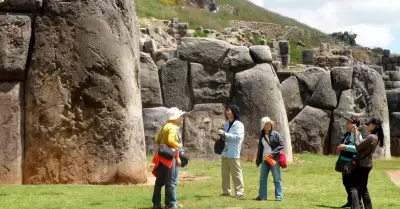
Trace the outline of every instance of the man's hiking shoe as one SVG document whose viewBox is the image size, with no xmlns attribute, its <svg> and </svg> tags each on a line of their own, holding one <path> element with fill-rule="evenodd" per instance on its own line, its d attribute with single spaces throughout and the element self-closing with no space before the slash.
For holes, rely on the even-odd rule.
<svg viewBox="0 0 400 209">
<path fill-rule="evenodd" d="M 266 201 L 267 199 L 268 198 L 264 198 L 258 197 L 253 200 L 260 201 Z"/>
<path fill-rule="evenodd" d="M 224 193 L 219 196 L 226 196 L 224 197 L 232 196 L 230 194 L 226 194 Z"/>
<path fill-rule="evenodd" d="M 236 195 L 235 198 L 238 199 L 243 199 L 245 197 L 242 195 Z"/>
<path fill-rule="evenodd" d="M 153 206 L 152 209 L 165 209 L 161 206 Z"/>
<path fill-rule="evenodd" d="M 183 208 L 183 206 L 178 204 L 170 206 L 166 206 L 166 208 L 164 209 L 172 209 Z"/>
</svg>

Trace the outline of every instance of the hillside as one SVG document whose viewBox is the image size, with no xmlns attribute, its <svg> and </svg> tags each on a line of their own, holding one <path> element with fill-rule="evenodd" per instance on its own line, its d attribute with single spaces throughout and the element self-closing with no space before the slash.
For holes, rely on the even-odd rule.
<svg viewBox="0 0 400 209">
<path fill-rule="evenodd" d="M 261 37 L 268 41 L 272 39 L 289 39 L 291 46 L 291 62 L 294 64 L 301 63 L 301 54 L 304 49 L 318 49 L 321 43 L 329 43 L 330 47 L 340 49 L 348 45 L 318 30 L 299 22 L 294 19 L 286 17 L 257 6 L 246 0 L 217 0 L 220 11 L 216 13 L 210 13 L 207 8 L 203 10 L 197 7 L 187 5 L 179 6 L 166 6 L 161 3 L 161 0 L 136 0 L 136 10 L 139 18 L 154 18 L 164 20 L 169 20 L 177 16 L 181 21 L 189 23 L 189 28 L 194 29 L 199 26 L 219 31 L 223 31 L 227 27 L 236 27 L 243 24 L 253 30 L 262 30 L 260 25 L 265 25 L 265 28 L 273 28 L 273 30 L 264 30 L 264 35 Z M 370 56 L 365 54 L 365 50 L 357 50 L 363 55 L 357 56 L 369 60 Z M 237 16 L 233 10 L 239 9 L 239 13 Z M 300 40 L 302 47 L 297 44 Z M 188 1 L 195 1 L 193 0 L 185 0 Z M 257 41 L 260 39 L 254 39 Z"/>
</svg>

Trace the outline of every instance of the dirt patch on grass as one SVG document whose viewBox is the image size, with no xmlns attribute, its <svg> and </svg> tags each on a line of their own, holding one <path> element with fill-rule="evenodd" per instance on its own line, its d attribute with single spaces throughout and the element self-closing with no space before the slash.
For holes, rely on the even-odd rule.
<svg viewBox="0 0 400 209">
<path fill-rule="evenodd" d="M 386 172 L 388 176 L 389 176 L 393 183 L 399 187 L 400 187 L 400 170 L 387 170 Z"/>
<path fill-rule="evenodd" d="M 210 178 L 207 176 L 194 175 L 184 171 L 180 171 L 179 174 L 179 183 L 186 183 L 190 182 L 206 180 Z M 156 179 L 152 174 L 153 165 L 149 163 L 148 168 L 148 175 L 147 182 L 143 184 L 137 184 L 140 185 L 154 185 Z"/>
</svg>

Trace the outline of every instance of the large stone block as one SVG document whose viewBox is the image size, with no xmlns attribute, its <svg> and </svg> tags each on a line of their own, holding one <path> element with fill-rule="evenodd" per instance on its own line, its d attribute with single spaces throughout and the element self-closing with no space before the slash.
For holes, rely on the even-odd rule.
<svg viewBox="0 0 400 209">
<path fill-rule="evenodd" d="M 25 133 L 24 184 L 105 184 L 128 183 L 143 183 L 147 181 L 147 168 L 142 113 L 139 66 L 139 28 L 136 18 L 134 2 L 127 0 L 111 0 L 107 1 L 88 0 L 71 3 L 60 1 L 47 1 L 43 13 L 37 16 L 35 28 L 35 47 L 30 68 L 27 75 L 25 99 Z"/>
<path fill-rule="evenodd" d="M 250 52 L 250 54 L 255 62 L 256 63 L 272 63 L 272 56 L 271 51 L 269 47 L 265 45 L 261 45 L 257 46 L 252 46 L 249 48 Z"/>
<path fill-rule="evenodd" d="M 188 111 L 192 108 L 192 96 L 189 85 L 188 72 L 188 62 L 184 61 L 175 58 L 170 60 L 165 64 L 161 70 L 161 84 L 163 96 L 164 106 L 168 107 L 168 108 L 172 107 L 176 107 L 183 110 Z"/>
<path fill-rule="evenodd" d="M 285 148 L 284 150 L 290 160 L 292 159 L 291 144 L 286 111 L 280 88 L 282 88 L 275 73 L 270 64 L 258 64 L 254 68 L 235 74 L 234 86 L 235 90 L 233 99 L 233 103 L 237 104 L 240 109 L 240 120 L 244 123 L 245 129 L 244 151 L 252 150 L 258 146 L 259 131 L 259 123 L 262 117 L 268 116 L 274 121 L 276 122 L 277 131 L 281 134 L 285 142 Z"/>
<path fill-rule="evenodd" d="M 15 11 L 22 12 L 34 12 L 41 8 L 42 6 L 42 0 L 3 0 L 1 1 L 0 2 L 0 11 L 5 12 L 17 12 Z"/>
<path fill-rule="evenodd" d="M 396 157 L 400 157 L 400 137 L 391 137 L 391 155 Z"/>
<path fill-rule="evenodd" d="M 378 147 L 375 153 L 377 157 L 381 157 L 386 159 L 390 157 L 390 134 L 389 115 L 387 99 L 383 80 L 379 73 L 365 65 L 358 64 L 353 67 L 353 81 L 352 90 L 355 106 L 353 112 L 360 113 L 364 119 L 368 119 L 372 117 L 379 117 L 383 122 L 383 127 L 385 138 L 384 142 L 385 146 L 382 148 Z"/>
<path fill-rule="evenodd" d="M 143 108 L 143 118 L 144 130 L 146 145 L 146 154 L 149 155 L 155 153 L 155 146 L 154 142 L 156 137 L 158 133 L 162 127 L 167 121 L 168 119 L 167 114 L 168 108 L 162 107 L 158 107 L 154 108 Z"/>
<path fill-rule="evenodd" d="M 26 67 L 29 48 L 30 41 L 32 32 L 31 25 L 31 17 L 24 15 L 15 15 L 6 13 L 0 15 L 0 42 L 2 46 L 0 53 L 0 80 L 7 81 L 13 81 L 18 80 L 23 81 L 25 77 Z"/>
<path fill-rule="evenodd" d="M 255 64 L 250 54 L 249 48 L 248 48 L 244 46 L 235 46 L 233 47 L 232 47 L 227 55 L 223 61 L 221 67 L 225 69 L 228 69 L 233 72 L 237 72 L 245 70 L 250 68 L 254 66 Z"/>
<path fill-rule="evenodd" d="M 229 101 L 230 97 L 231 88 L 233 80 L 233 72 L 227 71 L 214 67 L 208 66 L 204 66 L 200 64 L 196 63 L 191 63 L 191 87 L 193 88 L 194 100 L 196 104 L 207 103 L 225 103 Z"/>
<path fill-rule="evenodd" d="M 328 140 L 328 132 L 330 123 L 331 111 L 306 106 L 289 124 L 293 147 L 293 151 L 297 153 L 308 152 L 319 154 L 323 154 L 325 144 Z"/>
<path fill-rule="evenodd" d="M 218 129 L 223 128 L 225 121 L 225 109 L 223 104 L 198 104 L 194 106 L 193 110 L 186 114 L 185 113 L 184 129 L 183 133 L 185 153 L 187 153 L 190 157 L 194 158 L 207 159 L 214 159 L 219 157 L 215 154 L 213 150 L 214 144 L 219 137 L 217 133 Z"/>
<path fill-rule="evenodd" d="M 332 110 L 336 108 L 337 104 L 337 96 L 335 90 L 332 88 L 331 75 L 328 71 L 321 76 L 321 77 L 314 92 L 311 97 L 308 104 L 311 106 L 316 107 L 321 109 L 325 109 Z"/>
<path fill-rule="evenodd" d="M 223 61 L 229 52 L 232 46 L 226 42 L 221 40 L 214 39 L 208 38 L 197 38 L 185 37 L 181 39 L 181 45 L 179 45 L 178 50 L 179 57 L 188 61 L 202 64 L 211 66 L 220 67 Z"/>
<path fill-rule="evenodd" d="M 353 68 L 351 67 L 336 67 L 331 70 L 332 83 L 332 87 L 336 90 L 342 91 L 345 90 L 350 89 L 352 85 L 353 72 Z"/>
<path fill-rule="evenodd" d="M 389 112 L 400 112 L 400 89 L 393 89 L 391 90 L 386 90 L 386 94 L 388 107 Z"/>
<path fill-rule="evenodd" d="M 142 104 L 143 108 L 158 107 L 163 105 L 158 71 L 157 67 L 152 59 L 148 54 L 144 53 L 140 53 L 140 74 L 141 88 L 141 92 Z"/>
<path fill-rule="evenodd" d="M 21 83 L 13 82 L 11 83 L 0 83 L 0 122 L 1 126 L 0 131 L 0 184 L 22 184 L 22 176 L 23 136 L 23 86 Z"/>
<path fill-rule="evenodd" d="M 304 72 L 298 73 L 296 73 L 296 76 L 300 83 L 303 83 L 307 89 L 310 93 L 313 93 L 316 88 L 319 81 L 321 77 L 325 72 L 326 74 L 326 70 L 317 67 L 313 67 Z"/>
<path fill-rule="evenodd" d="M 290 121 L 301 111 L 304 105 L 303 104 L 300 88 L 300 84 L 295 76 L 291 76 L 291 77 L 282 82 L 282 87 L 281 89 L 284 102 L 288 119 Z"/>
</svg>

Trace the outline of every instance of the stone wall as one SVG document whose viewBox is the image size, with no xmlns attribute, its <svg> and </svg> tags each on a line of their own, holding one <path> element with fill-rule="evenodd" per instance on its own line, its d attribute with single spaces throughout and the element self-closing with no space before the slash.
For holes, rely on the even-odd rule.
<svg viewBox="0 0 400 209">
<path fill-rule="evenodd" d="M 385 81 L 386 93 L 388 102 L 388 106 L 390 115 L 391 139 L 391 145 L 392 155 L 396 156 L 400 156 L 400 131 L 399 127 L 400 123 L 400 67 L 400 56 L 392 56 L 389 50 L 384 50 L 384 55 L 382 56 L 383 78 Z"/>
<path fill-rule="evenodd" d="M 346 67 L 335 67 L 329 70 L 313 67 L 304 72 L 294 73 L 282 83 L 282 92 L 288 117 L 293 149 L 295 153 L 308 152 L 322 154 L 333 154 L 337 153 L 336 148 L 340 142 L 345 131 L 344 129 L 346 120 L 342 117 L 351 114 L 355 114 L 359 116 L 363 122 L 374 116 L 381 118 L 384 122 L 385 146 L 377 149 L 376 155 L 386 159 L 390 158 L 391 152 L 390 134 L 389 119 L 388 102 L 390 107 L 392 103 L 386 99 L 384 84 L 382 78 L 376 70 L 362 64 L 359 64 Z M 366 130 L 361 130 L 364 134 Z"/>
<path fill-rule="evenodd" d="M 0 69 L 0 113 L 1 117 L 0 142 L 0 184 L 94 184 L 141 183 L 147 181 L 147 174 L 139 74 L 139 28 L 135 15 L 135 7 L 133 1 L 76 1 L 72 4 L 58 1 L 47 1 L 43 5 L 41 0 L 6 0 L 0 2 L 0 39 L 2 46 Z"/>
<path fill-rule="evenodd" d="M 288 161 L 292 160 L 291 149 L 291 143 L 286 114 L 280 88 L 280 84 L 272 65 L 272 56 L 269 46 L 253 46 L 249 48 L 244 46 L 234 46 L 220 40 L 204 38 L 190 38 L 186 37 L 182 39 L 177 51 L 179 58 L 172 58 L 158 68 L 159 76 L 154 73 L 150 76 L 150 71 L 154 71 L 154 62 L 149 61 L 150 54 L 142 53 L 142 57 L 148 57 L 140 60 L 143 65 L 148 67 L 142 67 L 142 83 L 143 110 L 146 138 L 147 153 L 154 153 L 154 140 L 157 132 L 165 121 L 165 113 L 167 108 L 175 106 L 188 112 L 185 117 L 184 123 L 181 128 L 183 135 L 183 143 L 187 154 L 194 158 L 213 159 L 220 157 L 213 152 L 214 142 L 218 139 L 217 130 L 224 127 L 226 105 L 234 103 L 240 107 L 240 119 L 245 125 L 246 131 L 242 157 L 248 159 L 255 159 L 259 129 L 259 120 L 264 116 L 270 116 L 277 124 L 278 129 L 286 141 L 285 151 L 288 156 Z M 161 92 L 161 94 L 150 94 L 146 92 Z"/>
</svg>

